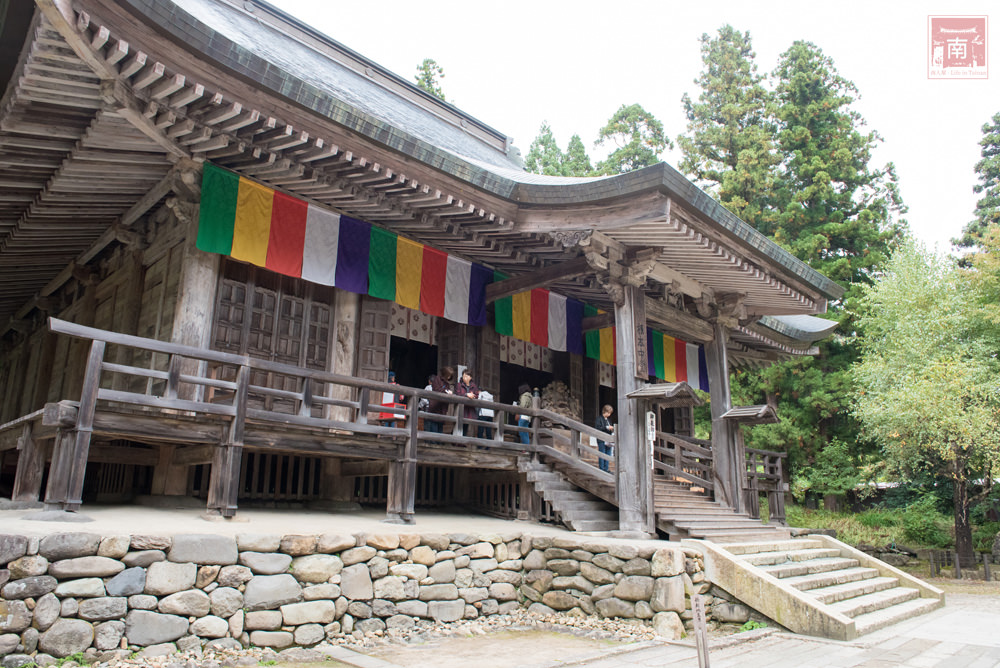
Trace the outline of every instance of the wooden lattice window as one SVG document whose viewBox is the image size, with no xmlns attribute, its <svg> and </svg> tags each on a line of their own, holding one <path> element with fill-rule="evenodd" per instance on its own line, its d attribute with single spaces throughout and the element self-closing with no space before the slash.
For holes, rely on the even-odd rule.
<svg viewBox="0 0 1000 668">
<path fill-rule="evenodd" d="M 218 284 L 212 344 L 215 349 L 317 370 L 328 370 L 334 294 L 333 288 L 313 284 L 227 259 L 222 265 L 222 276 Z M 251 375 L 251 384 L 299 392 L 299 378 L 258 371 Z M 251 396 L 251 403 L 282 412 L 295 412 L 291 401 L 276 400 L 272 398 L 255 400 Z M 220 371 L 227 379 L 232 380 L 233 369 L 225 368 Z"/>
</svg>

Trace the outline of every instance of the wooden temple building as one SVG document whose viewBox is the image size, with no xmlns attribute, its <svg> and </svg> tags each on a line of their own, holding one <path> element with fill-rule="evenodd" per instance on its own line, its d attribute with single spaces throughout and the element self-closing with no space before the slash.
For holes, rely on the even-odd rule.
<svg viewBox="0 0 1000 668">
<path fill-rule="evenodd" d="M 391 519 L 408 522 L 419 507 L 451 506 L 511 517 L 560 520 L 574 529 L 705 537 L 759 533 L 757 494 L 769 493 L 772 518 L 781 519 L 781 454 L 746 451 L 740 429 L 775 417 L 768 408 L 731 406 L 729 371 L 815 352 L 814 342 L 830 333 L 831 323 L 815 317 L 844 291 L 736 218 L 666 163 L 610 177 L 564 178 L 527 174 L 510 138 L 263 2 L 246 0 L 15 0 L 0 7 L 0 495 L 74 512 L 89 503 L 154 496 L 195 497 L 226 517 L 244 503 L 310 503 L 322 508 L 381 503 Z M 494 402 L 428 392 L 426 379 L 444 365 L 467 367 Z M 710 401 L 711 438 L 695 438 L 692 407 Z M 592 426 L 602 404 L 615 405 L 616 435 L 601 434 Z M 512 407 L 522 382 L 542 390 L 528 412 Z M 545 402 L 548 388 L 570 399 L 560 411 Z M 420 399 L 442 402 L 441 413 L 429 413 Z M 614 445 L 610 456 L 593 445 L 599 437 Z M 531 419 L 527 431 L 516 427 L 521 412 Z"/>
</svg>

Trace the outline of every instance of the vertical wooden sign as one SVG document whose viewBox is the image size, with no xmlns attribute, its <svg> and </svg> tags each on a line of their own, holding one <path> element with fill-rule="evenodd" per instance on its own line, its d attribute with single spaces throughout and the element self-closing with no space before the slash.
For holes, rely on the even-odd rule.
<svg viewBox="0 0 1000 668">
<path fill-rule="evenodd" d="M 625 290 L 626 300 L 626 308 L 630 310 L 634 333 L 633 339 L 634 343 L 633 347 L 635 368 L 635 377 L 642 380 L 648 380 L 648 357 L 646 327 L 645 296 L 641 290 Z"/>
<path fill-rule="evenodd" d="M 693 594 L 691 597 L 695 638 L 698 655 L 698 664 L 699 668 L 709 668 L 709 659 L 706 616 L 703 597 L 699 594 Z"/>
</svg>

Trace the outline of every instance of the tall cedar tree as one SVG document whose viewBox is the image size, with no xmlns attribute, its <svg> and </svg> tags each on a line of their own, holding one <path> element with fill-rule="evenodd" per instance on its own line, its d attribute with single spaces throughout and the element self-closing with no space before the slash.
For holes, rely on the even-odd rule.
<svg viewBox="0 0 1000 668">
<path fill-rule="evenodd" d="M 547 122 L 543 122 L 537 135 L 530 146 L 525 161 L 525 169 L 530 172 L 543 175 L 576 177 L 589 176 L 594 172 L 580 136 L 575 134 L 570 138 L 566 153 L 562 152 L 559 148 L 551 128 Z"/>
<path fill-rule="evenodd" d="M 440 82 L 445 76 L 443 68 L 433 59 L 425 58 L 417 68 L 417 74 L 415 80 L 418 87 L 440 99 L 446 101 Z"/>
<path fill-rule="evenodd" d="M 849 288 L 844 301 L 831 307 L 831 316 L 841 322 L 840 334 L 820 343 L 821 355 L 779 363 L 762 370 L 735 370 L 733 386 L 734 402 L 757 403 L 763 400 L 776 403 L 783 422 L 749 429 L 747 440 L 751 447 L 789 452 L 791 473 L 797 477 L 831 469 L 820 453 L 829 444 L 851 447 L 856 455 L 860 429 L 847 407 L 852 387 L 848 370 L 858 355 L 852 341 L 861 334 L 852 322 L 858 286 L 871 281 L 902 237 L 904 228 L 897 215 L 903 212 L 891 164 L 878 171 L 869 167 L 871 151 L 878 139 L 877 134 L 860 132 L 864 120 L 850 107 L 857 93 L 853 84 L 839 75 L 831 60 L 812 44 L 797 41 L 782 57 L 773 75 L 774 99 L 763 93 L 748 35 L 724 26 L 716 39 L 701 39 L 705 69 L 697 81 L 703 88 L 697 104 L 684 101 L 689 115 L 688 135 L 681 142 L 686 155 L 682 166 L 713 187 L 714 192 L 753 225 L 801 259 Z M 724 114 L 744 124 L 734 133 L 719 126 Z M 830 492 L 831 480 L 799 481 Z M 769 151 L 772 143 L 783 160 L 778 165 Z"/>
<path fill-rule="evenodd" d="M 775 125 L 772 118 L 773 96 L 764 86 L 764 77 L 758 72 L 749 32 L 742 33 L 725 24 L 714 38 L 706 33 L 701 36 L 701 50 L 704 70 L 694 82 L 701 88 L 696 102 L 686 92 L 681 99 L 688 122 L 686 135 L 678 136 L 677 141 L 684 156 L 679 167 L 712 192 L 723 206 L 755 226 L 764 234 L 770 234 L 767 200 L 774 185 L 776 169 L 780 159 L 774 145 Z"/>
<path fill-rule="evenodd" d="M 967 248 L 979 245 L 979 240 L 989 227 L 1000 223 L 1000 113 L 996 113 L 982 128 L 983 137 L 980 141 L 982 159 L 974 166 L 979 182 L 973 188 L 974 192 L 983 196 L 976 202 L 975 219 L 964 228 L 962 237 L 953 240 L 954 245 Z"/>
<path fill-rule="evenodd" d="M 616 147 L 606 159 L 598 164 L 596 170 L 600 174 L 610 175 L 631 172 L 660 162 L 660 156 L 667 148 L 673 148 L 673 144 L 667 136 L 661 122 L 639 104 L 621 106 L 612 116 L 599 133 L 599 137 L 595 145 L 600 146 L 611 141 Z"/>
<path fill-rule="evenodd" d="M 569 141 L 562 165 L 563 176 L 573 176 L 580 177 L 589 176 L 594 172 L 591 162 L 584 145 L 579 135 L 575 133 Z"/>
<path fill-rule="evenodd" d="M 875 445 L 863 438 L 857 419 L 849 410 L 852 393 L 851 365 L 858 359 L 858 341 L 865 333 L 854 323 L 858 299 L 864 286 L 871 284 L 905 236 L 906 227 L 899 217 L 904 211 L 891 163 L 880 169 L 871 167 L 871 152 L 880 139 L 875 132 L 863 132 L 864 119 L 851 107 L 858 93 L 855 85 L 838 74 L 834 62 L 812 43 L 798 41 L 782 55 L 773 75 L 776 96 L 777 146 L 784 159 L 776 180 L 773 238 L 801 260 L 848 288 L 842 302 L 831 305 L 829 316 L 841 323 L 837 334 L 819 343 L 820 355 L 789 360 L 758 371 L 739 373 L 735 384 L 747 401 L 763 397 L 778 404 L 783 423 L 754 429 L 749 440 L 757 447 L 787 449 L 800 487 L 832 492 L 829 476 L 816 477 L 824 468 L 815 466 L 827 445 L 848 446 L 856 457 L 873 450 Z"/>
<path fill-rule="evenodd" d="M 547 122 L 543 122 L 538 134 L 531 144 L 525 160 L 525 166 L 526 170 L 533 173 L 554 176 L 561 176 L 564 156 L 557 143 L 551 128 Z"/>
</svg>

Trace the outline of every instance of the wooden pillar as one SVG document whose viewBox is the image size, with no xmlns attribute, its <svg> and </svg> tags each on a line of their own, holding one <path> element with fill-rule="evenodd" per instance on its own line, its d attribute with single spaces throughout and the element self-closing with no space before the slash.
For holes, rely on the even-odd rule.
<svg viewBox="0 0 1000 668">
<path fill-rule="evenodd" d="M 419 400 L 415 397 L 410 397 L 407 409 L 408 414 L 406 422 L 408 433 L 406 441 L 402 448 L 401 456 L 396 460 L 389 461 L 388 467 L 387 515 L 385 521 L 389 523 L 412 524 L 414 520 L 418 433 L 417 410 Z"/>
<path fill-rule="evenodd" d="M 196 246 L 197 232 L 197 207 L 194 202 L 186 200 L 180 203 L 174 202 L 170 208 L 185 230 L 185 240 L 183 245 L 179 281 L 170 336 L 170 342 L 201 348 L 209 348 L 211 344 L 215 298 L 219 274 L 220 256 L 198 250 Z M 185 495 L 187 491 L 188 466 L 173 464 L 174 445 L 160 446 L 160 456 L 153 473 L 152 493 L 173 496 Z M 178 399 L 199 400 L 203 398 L 204 387 L 181 384 L 178 388 Z M 198 375 L 201 362 L 189 359 L 182 359 L 179 372 L 188 375 Z"/>
<path fill-rule="evenodd" d="M 655 532 L 651 475 L 652 467 L 650 450 L 645 434 L 645 416 L 641 414 L 639 402 L 629 399 L 627 395 L 638 388 L 642 382 L 637 376 L 637 348 L 645 348 L 645 318 L 641 303 L 644 298 L 641 288 L 626 285 L 623 289 L 624 299 L 615 308 L 617 363 L 618 425 L 616 435 L 616 480 L 620 532 L 651 534 Z"/>
<path fill-rule="evenodd" d="M 26 501 L 33 502 L 39 500 L 49 444 L 35 439 L 33 435 L 33 427 L 32 423 L 26 423 L 23 428 L 17 443 L 18 457 L 12 496 L 12 501 Z"/>
<path fill-rule="evenodd" d="M 68 496 L 68 484 L 72 450 L 75 438 L 73 431 L 59 429 L 55 438 L 45 496 L 45 510 L 62 510 Z"/>
<path fill-rule="evenodd" d="M 233 404 L 236 411 L 223 442 L 213 451 L 207 507 L 210 512 L 214 511 L 226 518 L 231 518 L 236 514 L 244 440 L 244 434 L 250 374 L 250 367 L 241 365 L 238 372 L 235 395 Z"/>
<path fill-rule="evenodd" d="M 335 343 L 331 347 L 333 352 L 330 371 L 342 375 L 354 375 L 356 369 L 358 320 L 360 308 L 360 295 L 342 290 L 337 290 L 335 294 Z M 330 418 L 335 420 L 348 421 L 352 418 L 350 409 L 343 407 L 331 407 Z M 349 400 L 352 398 L 350 388 L 339 386 L 332 386 L 329 395 L 334 398 Z"/>
<path fill-rule="evenodd" d="M 709 378 L 712 424 L 711 435 L 713 459 L 716 477 L 716 500 L 731 506 L 738 512 L 742 512 L 744 506 L 737 472 L 736 451 L 736 442 L 733 425 L 720 417 L 731 408 L 731 400 L 727 351 L 728 329 L 723 325 L 717 323 L 714 328 L 714 340 L 705 344 L 706 358 Z"/>
<path fill-rule="evenodd" d="M 214 449 L 211 468 L 207 506 L 209 510 L 216 511 L 224 517 L 230 518 L 236 514 L 243 449 L 242 444 L 223 444 Z"/>
</svg>

